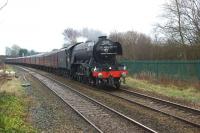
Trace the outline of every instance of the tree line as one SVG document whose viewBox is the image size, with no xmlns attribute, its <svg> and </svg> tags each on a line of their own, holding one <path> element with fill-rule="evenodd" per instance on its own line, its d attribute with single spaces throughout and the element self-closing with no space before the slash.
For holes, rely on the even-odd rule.
<svg viewBox="0 0 200 133">
<path fill-rule="evenodd" d="M 163 6 L 163 14 L 161 14 L 162 23 L 155 24 L 154 31 L 151 36 L 155 37 L 151 37 L 142 33 L 139 33 L 135 31 L 120 32 L 116 31 L 110 33 L 109 38 L 114 41 L 117 41 L 121 43 L 123 48 L 123 55 L 120 59 L 143 60 L 193 60 L 200 59 L 200 0 L 166 0 L 166 2 Z M 66 28 L 63 32 L 65 43 L 62 47 L 66 47 L 69 45 L 73 45 L 81 40 L 78 38 L 84 38 L 88 40 L 96 41 L 99 36 L 106 35 L 98 30 L 83 28 L 82 30 L 78 30 L 71 28 Z M 37 53 L 33 50 L 29 51 L 26 49 L 20 48 L 19 46 L 13 45 L 11 48 L 7 47 L 6 50 L 6 55 L 19 56 L 25 56 Z"/>
<path fill-rule="evenodd" d="M 167 0 L 163 7 L 164 14 L 161 14 L 162 23 L 156 25 L 154 29 L 154 37 L 153 39 L 144 34 L 133 31 L 129 31 L 124 33 L 120 32 L 113 32 L 110 34 L 110 38 L 115 41 L 119 41 L 122 44 L 124 53 L 123 57 L 124 59 L 147 60 L 191 60 L 200 59 L 200 0 Z"/>
<path fill-rule="evenodd" d="M 153 40 L 148 36 L 144 34 L 133 31 L 123 32 L 115 32 L 117 31 L 110 33 L 109 37 L 111 40 L 116 41 L 121 43 L 123 48 L 123 56 L 118 58 L 121 58 L 119 59 L 138 60 L 185 60 L 185 59 L 189 60 L 193 60 L 200 59 L 200 45 L 181 45 L 177 43 L 172 41 L 160 42 Z"/>
<path fill-rule="evenodd" d="M 120 32 L 114 31 L 109 34 L 109 39 L 118 42 L 122 44 L 123 52 L 123 56 L 118 58 L 121 58 L 119 59 L 138 60 L 189 60 L 193 60 L 200 59 L 200 43 L 190 44 L 181 44 L 169 38 L 165 41 L 161 40 L 161 38 L 156 38 L 152 39 L 151 37 L 146 35 L 142 33 L 139 33 L 135 31 Z M 82 35 L 76 30 L 71 28 L 69 28 L 64 31 L 64 36 L 68 43 L 63 45 L 64 48 L 68 45 L 72 45 L 78 42 L 76 39 Z M 102 33 L 100 34 L 91 34 L 88 31 L 87 35 L 88 39 L 86 40 L 91 40 L 96 41 L 99 35 L 106 35 Z"/>
<path fill-rule="evenodd" d="M 200 40 L 200 0 L 168 0 L 163 6 L 163 10 L 164 12 L 161 17 L 162 18 L 164 23 L 160 24 L 156 24 L 158 25 L 156 27 L 159 33 L 164 35 L 166 38 L 171 40 L 182 45 L 190 45 L 199 44 Z"/>
<path fill-rule="evenodd" d="M 38 54 L 38 52 L 33 51 L 35 50 L 30 50 L 23 48 L 22 48 L 19 46 L 15 44 L 10 47 L 6 47 L 6 56 L 19 57 L 28 56 Z"/>
<path fill-rule="evenodd" d="M 110 33 L 109 38 L 114 41 L 117 41 L 121 43 L 123 48 L 123 59 L 146 60 L 189 60 L 200 59 L 200 0 L 167 0 L 163 7 L 163 14 L 161 14 L 162 23 L 156 24 L 154 28 L 154 39 L 142 33 L 134 32 L 136 31 L 119 32 L 115 31 Z M 65 30 L 64 34 L 67 33 L 66 30 Z M 75 30 L 70 30 L 73 31 Z M 74 34 L 69 34 L 72 35 Z"/>
<path fill-rule="evenodd" d="M 114 31 L 109 34 L 109 38 L 114 41 L 117 41 L 121 43 L 123 48 L 123 55 L 120 59 L 144 60 L 193 60 L 200 59 L 200 0 L 167 0 L 163 7 L 163 14 L 161 14 L 162 23 L 156 23 L 154 29 L 153 38 L 142 33 L 139 33 L 135 31 L 120 32 Z M 84 29 L 80 31 L 70 28 L 64 30 L 63 34 L 65 38 L 69 42 L 73 44 L 77 42 L 77 37 L 84 36 L 90 40 L 94 40 L 94 37 L 99 37 L 97 36 L 104 34 L 99 31 L 88 29 Z"/>
</svg>

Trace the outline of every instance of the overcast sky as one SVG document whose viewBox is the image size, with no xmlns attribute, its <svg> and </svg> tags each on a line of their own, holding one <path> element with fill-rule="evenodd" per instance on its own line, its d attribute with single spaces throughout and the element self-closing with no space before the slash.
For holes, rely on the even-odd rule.
<svg viewBox="0 0 200 133">
<path fill-rule="evenodd" d="M 150 35 L 152 31 L 153 26 L 158 20 L 158 16 L 161 11 L 161 6 L 165 0 L 9 0 L 8 5 L 0 11 L 0 55 L 5 53 L 5 47 L 11 45 L 16 44 L 23 48 L 32 49 L 41 52 L 49 51 L 56 48 L 61 48 L 64 42 L 64 38 L 62 34 L 64 29 L 70 27 L 78 30 L 86 27 L 99 30 L 107 34 L 112 31 L 124 31 L 133 30 L 144 33 Z M 0 7 L 3 3 L 7 0 L 0 0 Z"/>
</svg>

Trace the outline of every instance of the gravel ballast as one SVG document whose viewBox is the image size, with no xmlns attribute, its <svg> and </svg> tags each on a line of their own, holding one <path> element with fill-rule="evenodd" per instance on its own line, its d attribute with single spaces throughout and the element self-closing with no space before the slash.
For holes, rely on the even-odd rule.
<svg viewBox="0 0 200 133">
<path fill-rule="evenodd" d="M 123 100 L 120 100 L 110 96 L 104 93 L 97 89 L 94 89 L 94 88 L 75 81 L 69 80 L 55 75 L 49 74 L 45 72 L 42 72 L 43 74 L 52 76 L 52 78 L 56 78 L 57 80 L 62 81 L 62 82 L 72 86 L 74 88 L 75 88 L 85 94 L 107 105 L 108 106 L 113 108 L 138 121 L 159 132 L 164 132 L 168 133 L 169 132 L 174 133 L 181 132 L 185 133 L 192 132 L 199 132 L 198 129 L 191 126 L 175 119 L 159 113 L 149 110 L 148 110 L 136 105 L 131 105 Z"/>
<path fill-rule="evenodd" d="M 105 104 L 110 107 L 111 107 L 128 116 L 131 117 L 136 120 L 159 132 L 167 132 L 165 133 L 172 132 L 172 133 L 181 132 L 185 133 L 192 132 L 198 132 L 198 129 L 195 128 L 182 122 L 176 120 L 176 119 L 157 113 L 156 112 L 145 109 L 136 105 L 131 105 L 123 100 L 120 100 L 110 96 L 104 93 L 99 90 L 77 82 L 76 81 L 68 80 L 67 79 L 44 72 L 42 72 L 43 74 L 51 76 L 51 77 L 63 82 L 64 83 L 69 84 L 75 88 L 89 96 L 90 96 L 99 101 Z"/>
<path fill-rule="evenodd" d="M 69 133 L 76 132 L 80 133 L 85 132 L 85 133 L 92 132 L 98 132 L 81 117 L 76 113 L 66 104 L 52 92 L 46 87 L 36 79 L 31 76 L 25 72 L 19 69 L 16 69 L 20 79 L 23 82 L 28 82 L 32 85 L 28 87 L 25 87 L 25 91 L 29 98 L 30 102 L 29 109 L 29 113 L 27 117 L 27 121 L 28 121 L 32 124 L 34 128 L 36 128 L 38 132 L 49 132 L 53 133 L 58 132 L 58 133 L 62 132 L 67 132 Z"/>
</svg>

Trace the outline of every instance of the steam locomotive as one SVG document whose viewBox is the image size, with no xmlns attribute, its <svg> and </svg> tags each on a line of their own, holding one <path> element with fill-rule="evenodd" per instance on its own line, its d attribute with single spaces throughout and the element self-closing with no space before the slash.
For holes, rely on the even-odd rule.
<svg viewBox="0 0 200 133">
<path fill-rule="evenodd" d="M 90 83 L 88 84 L 99 86 L 111 86 L 115 88 L 119 88 L 122 81 L 125 82 L 125 78 L 128 72 L 126 69 L 126 66 L 118 63 L 116 57 L 118 55 L 122 55 L 122 48 L 120 43 L 112 41 L 105 36 L 99 37 L 97 42 L 91 41 L 83 42 L 63 48 L 62 49 L 46 53 L 31 56 L 12 58 L 7 58 L 6 63 L 23 65 L 36 68 L 45 70 L 51 72 L 57 73 L 72 78 L 81 82 Z"/>
</svg>

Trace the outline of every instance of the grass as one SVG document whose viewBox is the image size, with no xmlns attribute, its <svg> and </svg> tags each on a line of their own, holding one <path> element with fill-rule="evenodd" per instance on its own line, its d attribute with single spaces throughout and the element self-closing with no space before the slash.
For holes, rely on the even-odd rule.
<svg viewBox="0 0 200 133">
<path fill-rule="evenodd" d="M 13 71 L 13 67 L 9 65 L 5 65 L 5 69 L 10 72 L 11 71 Z"/>
<path fill-rule="evenodd" d="M 164 84 L 158 83 L 160 84 L 154 83 L 150 82 L 152 81 L 145 80 L 141 80 L 129 77 L 128 77 L 126 81 L 128 87 L 140 89 L 146 91 L 152 92 L 166 96 L 175 98 L 185 100 L 191 102 L 198 103 L 199 105 L 200 101 L 200 90 L 192 86 L 177 86 L 173 84 Z"/>
<path fill-rule="evenodd" d="M 0 132 L 11 133 L 24 133 L 35 132 L 35 130 L 27 123 L 26 123 L 27 107 L 27 103 L 24 91 L 19 80 L 15 79 L 11 80 L 6 81 L 1 87 L 0 90 Z"/>
</svg>

